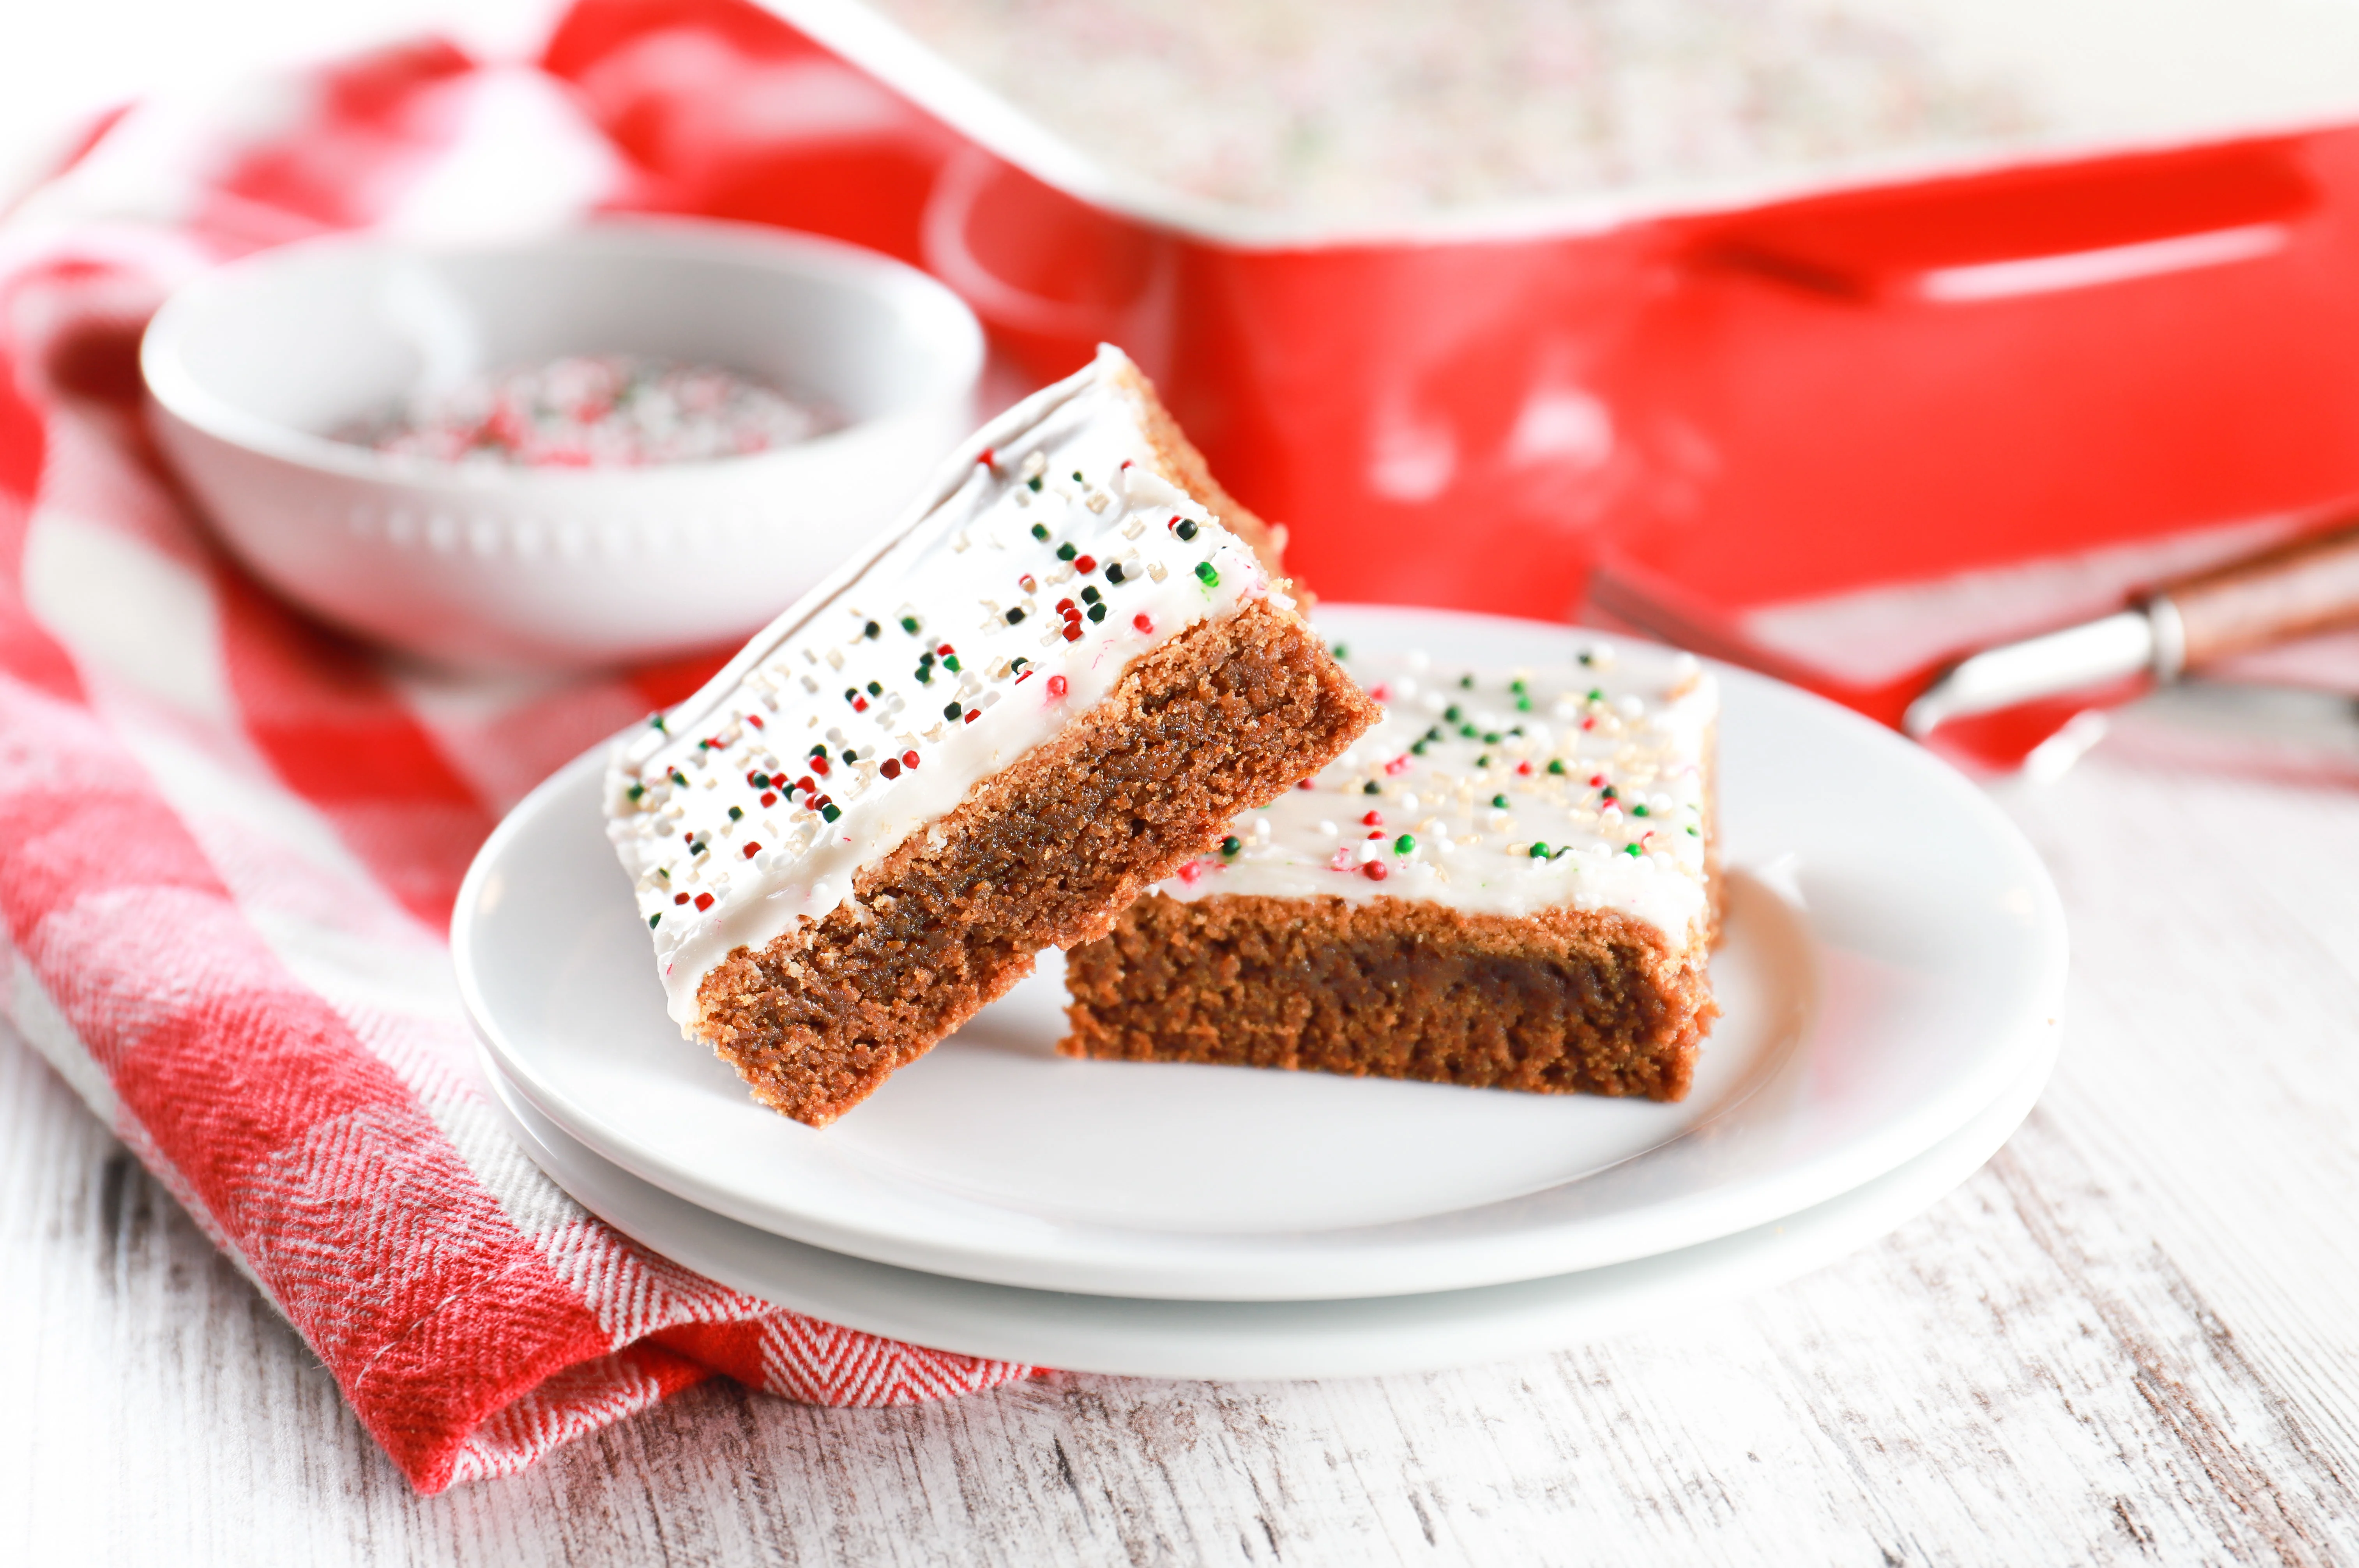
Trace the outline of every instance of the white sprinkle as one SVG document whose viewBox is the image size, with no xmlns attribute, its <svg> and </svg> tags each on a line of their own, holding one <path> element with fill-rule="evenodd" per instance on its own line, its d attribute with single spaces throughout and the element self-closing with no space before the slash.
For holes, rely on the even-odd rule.
<svg viewBox="0 0 2359 1568">
<path fill-rule="evenodd" d="M 1317 824 L 1319 833 L 1324 837 L 1333 837 L 1337 835 L 1338 830 L 1335 822 L 1331 820 L 1321 820 Z"/>
</svg>

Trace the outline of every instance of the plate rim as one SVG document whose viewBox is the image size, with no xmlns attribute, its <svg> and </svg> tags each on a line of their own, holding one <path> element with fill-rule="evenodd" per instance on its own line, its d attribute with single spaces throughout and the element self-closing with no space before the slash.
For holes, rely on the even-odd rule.
<svg viewBox="0 0 2359 1568">
<path fill-rule="evenodd" d="M 1655 1325 L 1669 1316 L 1742 1300 L 1779 1287 L 1885 1238 L 1970 1181 L 2018 1131 L 2043 1094 L 2060 1053 L 2061 1020 L 2045 1029 L 2043 1047 L 1998 1095 L 1942 1140 L 1871 1181 L 1797 1213 L 1686 1247 L 1560 1275 L 1454 1290 L 1375 1297 L 1236 1301 L 1102 1296 L 979 1281 L 885 1264 L 790 1239 L 715 1213 L 633 1175 L 548 1123 L 572 1149 L 556 1149 L 510 1097 L 526 1098 L 485 1049 L 478 1047 L 495 1115 L 541 1171 L 583 1208 L 628 1238 L 728 1287 L 784 1309 L 909 1345 L 1038 1367 L 1110 1376 L 1244 1380 L 1402 1375 L 1507 1360 Z M 779 1256 L 799 1276 L 788 1288 L 733 1258 L 735 1247 Z M 683 1248 L 668 1221 L 718 1227 Z M 614 1202 L 611 1184 L 618 1180 L 628 1201 L 653 1203 L 655 1219 Z M 1069 1339 L 1077 1322 L 1096 1346 Z"/>
<path fill-rule="evenodd" d="M 2035 967 L 2010 1026 L 1992 1029 L 1981 1064 L 1946 1092 L 1838 1145 L 1740 1185 L 1688 1192 L 1637 1210 L 1560 1221 L 1509 1236 L 1421 1241 L 1414 1249 L 1424 1282 L 1375 1286 L 1373 1278 L 1408 1271 L 1408 1266 L 1373 1267 L 1364 1256 L 1318 1255 L 1330 1284 L 1250 1283 L 1239 1277 L 1269 1268 L 1268 1258 L 1208 1269 L 1202 1261 L 1091 1259 L 1050 1245 L 1023 1249 L 862 1227 L 821 1214 L 761 1207 L 640 1143 L 539 1072 L 504 1036 L 484 995 L 472 939 L 484 881 L 497 871 L 509 846 L 603 762 L 611 740 L 591 746 L 534 789 L 500 822 L 469 867 L 453 910 L 450 939 L 460 994 L 473 1033 L 538 1112 L 604 1160 L 683 1201 L 791 1240 L 886 1265 L 1006 1286 L 1114 1296 L 1211 1300 L 1343 1298 L 1467 1288 L 1545 1277 L 1679 1250 L 1805 1209 L 1892 1171 L 1953 1132 L 2010 1082 L 2061 1014 L 2070 944 L 2060 898 L 2044 863 L 2014 822 L 1965 777 L 1883 726 L 1799 688 L 1737 667 L 1704 660 L 1731 690 L 1754 689 L 1776 702 L 1796 702 L 1899 757 L 2017 854 L 2032 888 Z M 1647 638 L 1562 624 L 1419 607 L 1322 604 L 1321 630 L 1359 638 L 1367 621 L 1419 622 L 1492 635 L 1574 637 L 1585 631 L 1636 645 Z M 1369 1227 L 1335 1226 L 1296 1237 L 1336 1236 Z M 1180 1237 L 1156 1231 L 1153 1244 L 1170 1248 Z M 1069 1236 L 1092 1227 L 1060 1224 L 1049 1228 Z"/>
</svg>

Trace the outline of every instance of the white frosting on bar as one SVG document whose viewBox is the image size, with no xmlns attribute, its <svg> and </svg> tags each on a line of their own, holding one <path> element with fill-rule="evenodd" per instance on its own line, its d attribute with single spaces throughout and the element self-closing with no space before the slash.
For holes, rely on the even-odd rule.
<svg viewBox="0 0 2359 1568">
<path fill-rule="evenodd" d="M 1472 912 L 1524 916 L 1556 908 L 1615 910 L 1658 929 L 1676 953 L 1686 947 L 1705 916 L 1709 746 L 1718 707 L 1717 685 L 1692 657 L 1597 637 L 1565 665 L 1495 671 L 1439 667 L 1421 657 L 1340 657 L 1386 716 L 1309 784 L 1234 823 L 1229 847 L 1191 863 L 1158 890 L 1184 900 L 1215 894 L 1426 899 Z"/>
<path fill-rule="evenodd" d="M 821 919 L 851 897 L 854 875 L 956 809 L 983 779 L 1049 740 L 1106 695 L 1132 660 L 1206 620 L 1227 618 L 1257 596 L 1288 605 L 1249 548 L 1158 473 L 1120 352 L 1105 347 L 1089 368 L 1028 399 L 976 435 L 908 521 L 764 631 L 700 692 L 614 751 L 607 778 L 608 830 L 650 929 L 674 1021 L 692 1024 L 701 979 L 738 946 L 762 947 L 805 918 Z"/>
</svg>

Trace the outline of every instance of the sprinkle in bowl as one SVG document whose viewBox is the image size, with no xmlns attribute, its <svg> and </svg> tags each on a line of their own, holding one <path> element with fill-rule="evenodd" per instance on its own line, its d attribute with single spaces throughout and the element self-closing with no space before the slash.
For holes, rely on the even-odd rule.
<svg viewBox="0 0 2359 1568">
<path fill-rule="evenodd" d="M 890 521 L 972 423 L 984 342 L 974 317 L 949 289 L 901 262 L 835 242 L 743 225 L 633 217 L 502 245 L 424 246 L 364 234 L 312 240 L 265 252 L 204 274 L 173 294 L 151 322 L 141 348 L 151 422 L 160 446 L 236 555 L 285 595 L 350 631 L 440 665 L 565 670 L 650 658 L 743 639 Z M 385 452 L 345 436 L 403 405 L 499 372 L 596 355 L 730 369 L 832 416 L 836 429 L 756 452 L 630 466 L 545 466 Z"/>
</svg>

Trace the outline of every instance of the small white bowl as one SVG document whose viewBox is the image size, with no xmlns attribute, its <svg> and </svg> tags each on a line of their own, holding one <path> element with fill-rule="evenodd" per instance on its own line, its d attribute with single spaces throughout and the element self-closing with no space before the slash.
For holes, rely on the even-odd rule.
<svg viewBox="0 0 2359 1568">
<path fill-rule="evenodd" d="M 276 248 L 205 274 L 173 294 L 147 328 L 141 354 L 156 438 L 230 546 L 260 577 L 299 604 L 351 631 L 440 664 L 578 669 L 738 641 L 771 618 L 894 517 L 972 424 L 984 340 L 973 313 L 951 292 L 917 269 L 853 246 L 767 229 L 701 222 L 632 218 L 497 246 L 425 248 L 367 236 L 339 236 Z M 632 354 L 735 367 L 838 412 L 844 428 L 797 444 L 744 457 L 629 468 L 568 470 L 453 463 L 385 454 L 327 434 L 465 375 L 586 354 Z"/>
</svg>

